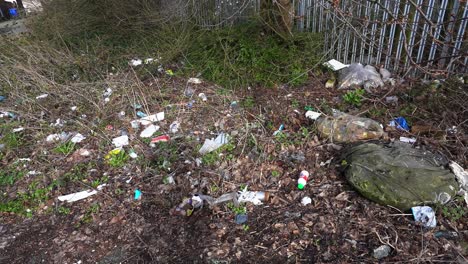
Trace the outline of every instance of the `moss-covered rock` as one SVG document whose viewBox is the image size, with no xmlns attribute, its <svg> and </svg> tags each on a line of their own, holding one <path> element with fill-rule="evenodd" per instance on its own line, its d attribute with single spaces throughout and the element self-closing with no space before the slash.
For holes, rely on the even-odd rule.
<svg viewBox="0 0 468 264">
<path fill-rule="evenodd" d="M 390 205 L 403 210 L 407 210 L 414 206 L 424 204 L 430 204 L 438 202 L 446 203 L 455 195 L 459 188 L 454 175 L 448 170 L 443 167 L 448 163 L 443 157 L 424 150 L 412 148 L 411 145 L 403 143 L 396 143 L 391 145 L 368 143 L 362 144 L 350 147 L 345 153 L 343 163 L 347 164 L 345 170 L 345 174 L 349 183 L 359 191 L 364 197 L 383 205 Z"/>
</svg>

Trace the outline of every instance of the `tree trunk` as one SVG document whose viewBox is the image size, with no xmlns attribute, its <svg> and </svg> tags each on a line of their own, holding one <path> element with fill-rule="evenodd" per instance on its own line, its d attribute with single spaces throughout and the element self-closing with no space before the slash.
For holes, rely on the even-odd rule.
<svg viewBox="0 0 468 264">
<path fill-rule="evenodd" d="M 287 37 L 292 35 L 292 29 L 294 21 L 294 8 L 292 0 L 261 0 L 261 16 L 265 23 L 269 28 L 271 30 L 283 37 Z"/>
<path fill-rule="evenodd" d="M 24 8 L 24 6 L 22 0 L 16 0 L 18 8 L 19 9 L 23 10 Z"/>
</svg>

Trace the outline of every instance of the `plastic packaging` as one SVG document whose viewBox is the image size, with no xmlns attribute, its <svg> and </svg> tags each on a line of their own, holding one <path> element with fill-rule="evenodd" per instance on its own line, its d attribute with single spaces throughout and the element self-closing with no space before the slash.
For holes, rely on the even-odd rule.
<svg viewBox="0 0 468 264">
<path fill-rule="evenodd" d="M 259 205 L 262 204 L 262 201 L 267 201 L 269 197 L 269 193 L 268 192 L 256 191 L 248 191 L 245 189 L 242 191 L 238 192 L 238 195 L 237 200 L 239 203 L 242 202 L 251 202 L 255 205 Z"/>
<path fill-rule="evenodd" d="M 162 135 L 160 136 L 159 136 L 155 138 L 154 137 L 151 141 L 151 143 L 164 142 L 168 142 L 170 139 L 171 138 L 167 135 Z"/>
<path fill-rule="evenodd" d="M 340 72 L 338 89 L 346 89 L 363 86 L 367 90 L 371 88 L 383 87 L 383 82 L 379 74 L 373 66 L 368 65 L 365 67 L 359 63 L 353 63 L 348 67 L 344 69 Z"/>
<path fill-rule="evenodd" d="M 297 188 L 301 190 L 304 189 L 304 188 L 307 183 L 309 176 L 309 172 L 307 171 L 301 171 L 300 175 L 299 176 Z"/>
<path fill-rule="evenodd" d="M 432 227 L 432 228 L 436 226 L 436 219 L 435 214 L 432 208 L 428 206 L 417 206 L 411 208 L 415 221 L 418 222 L 422 223 L 424 226 L 428 227 Z"/>
<path fill-rule="evenodd" d="M 316 117 L 316 126 L 321 135 L 329 138 L 333 141 L 340 142 L 353 142 L 361 140 L 365 140 L 378 139 L 384 136 L 384 132 L 382 126 L 377 122 L 371 119 L 353 116 L 348 114 L 337 111 L 334 112 L 333 117 L 328 117 L 312 114 L 308 112 L 306 116 L 310 118 Z"/>
<path fill-rule="evenodd" d="M 203 93 L 199 93 L 198 97 L 199 95 L 199 99 L 200 97 L 204 103 L 205 102 L 207 101 L 207 96 Z"/>
<path fill-rule="evenodd" d="M 306 205 L 311 204 L 312 201 L 310 197 L 306 196 L 307 197 L 303 197 L 301 201 L 301 204 L 304 206 L 308 206 Z"/>
<path fill-rule="evenodd" d="M 150 138 L 155 132 L 159 130 L 160 127 L 155 125 L 150 125 L 144 129 L 140 134 L 140 137 L 143 138 Z"/>
<path fill-rule="evenodd" d="M 125 146 L 129 144 L 129 139 L 127 135 L 122 135 L 124 136 L 117 137 L 112 140 L 113 143 L 116 148 L 121 148 L 119 147 Z"/>
<path fill-rule="evenodd" d="M 228 135 L 224 133 L 220 133 L 215 139 L 206 139 L 202 147 L 200 148 L 199 153 L 203 155 L 207 153 L 211 152 L 217 149 L 223 145 L 228 143 L 229 139 L 229 137 Z"/>
<path fill-rule="evenodd" d="M 395 119 L 391 121 L 390 120 L 389 126 L 396 127 L 398 129 L 408 131 L 410 130 L 410 128 L 405 118 L 403 117 L 399 117 Z"/>
</svg>

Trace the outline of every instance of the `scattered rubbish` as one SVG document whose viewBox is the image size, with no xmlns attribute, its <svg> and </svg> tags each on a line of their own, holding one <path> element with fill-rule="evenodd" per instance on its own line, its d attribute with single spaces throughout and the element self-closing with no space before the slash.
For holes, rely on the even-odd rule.
<svg viewBox="0 0 468 264">
<path fill-rule="evenodd" d="M 460 238 L 457 232 L 453 231 L 439 231 L 434 234 L 435 239 L 436 238 L 454 239 Z"/>
<path fill-rule="evenodd" d="M 346 89 L 363 86 L 369 93 L 371 88 L 383 87 L 383 82 L 379 74 L 373 66 L 368 65 L 364 67 L 361 63 L 353 63 L 347 68 L 340 72 L 338 89 Z"/>
<path fill-rule="evenodd" d="M 0 96 L 0 102 L 2 102 L 6 100 L 6 97 L 4 96 Z"/>
<path fill-rule="evenodd" d="M 119 111 L 118 117 L 119 119 L 123 119 L 124 118 L 126 114 L 125 111 L 121 111 L 120 113 Z"/>
<path fill-rule="evenodd" d="M 48 94 L 42 94 L 38 96 L 36 96 L 36 99 L 43 99 L 48 97 Z"/>
<path fill-rule="evenodd" d="M 136 189 L 134 193 L 134 200 L 140 200 L 142 195 L 142 192 L 138 189 Z"/>
<path fill-rule="evenodd" d="M 170 76 L 174 76 L 174 72 L 170 69 L 169 69 L 165 71 L 166 74 Z"/>
<path fill-rule="evenodd" d="M 111 88 L 108 88 L 104 91 L 103 96 L 104 97 L 110 97 L 112 95 L 113 91 Z"/>
<path fill-rule="evenodd" d="M 391 121 L 390 120 L 389 126 L 394 127 L 395 127 L 400 130 L 409 131 L 410 129 L 406 120 L 404 117 L 398 117 Z"/>
<path fill-rule="evenodd" d="M 20 132 L 24 130 L 24 128 L 22 127 L 18 127 L 20 128 L 16 128 L 12 130 L 13 133 Z"/>
<path fill-rule="evenodd" d="M 40 174 L 40 172 L 34 171 L 29 171 L 28 174 L 30 176 L 32 176 Z"/>
<path fill-rule="evenodd" d="M 129 139 L 127 135 L 122 135 L 124 136 L 117 137 L 112 140 L 112 142 L 116 148 L 119 148 L 125 146 L 129 144 Z"/>
<path fill-rule="evenodd" d="M 144 64 L 151 64 L 156 60 L 153 58 L 147 58 L 144 60 Z"/>
<path fill-rule="evenodd" d="M 444 168 L 449 161 L 441 154 L 434 154 L 427 150 L 413 148 L 410 144 L 398 142 L 391 143 L 367 143 L 351 146 L 343 152 L 341 163 L 345 166 L 344 173 L 349 183 L 365 197 L 382 205 L 390 205 L 404 211 L 412 207 L 431 202 L 445 204 L 456 194 L 458 186 L 454 174 Z"/>
<path fill-rule="evenodd" d="M 130 123 L 132 128 L 135 129 L 139 129 L 140 125 L 140 121 L 138 120 L 132 120 Z"/>
<path fill-rule="evenodd" d="M 321 162 L 320 165 L 321 167 L 325 166 L 330 165 L 332 160 L 333 160 L 333 157 L 324 162 Z"/>
<path fill-rule="evenodd" d="M 107 125 L 105 129 L 108 131 L 110 131 L 114 129 L 112 125 Z"/>
<path fill-rule="evenodd" d="M 386 102 L 386 103 L 390 104 L 393 103 L 397 103 L 398 101 L 398 97 L 396 96 L 389 96 L 385 98 Z"/>
<path fill-rule="evenodd" d="M 170 139 L 171 138 L 167 135 L 162 135 L 157 137 L 156 137 L 151 140 L 151 143 L 166 142 L 168 142 Z"/>
<path fill-rule="evenodd" d="M 137 103 L 136 102 L 133 106 L 134 109 L 141 109 L 142 107 L 142 105 Z"/>
<path fill-rule="evenodd" d="M 379 73 L 380 73 L 382 77 L 382 81 L 384 81 L 385 82 L 389 80 L 391 76 L 391 73 L 386 69 L 382 67 L 382 68 L 379 69 Z"/>
<path fill-rule="evenodd" d="M 176 121 L 175 121 L 170 125 L 169 129 L 171 133 L 177 133 L 180 127 L 180 122 Z"/>
<path fill-rule="evenodd" d="M 304 207 L 305 206 L 309 204 L 311 204 L 312 201 L 310 197 L 306 196 L 302 198 L 301 203 Z"/>
<path fill-rule="evenodd" d="M 199 153 L 203 155 L 207 153 L 211 152 L 217 149 L 223 145 L 228 143 L 229 139 L 229 135 L 224 133 L 220 133 L 215 139 L 205 139 L 205 141 L 201 148 L 200 147 Z"/>
<path fill-rule="evenodd" d="M 83 134 L 78 133 L 76 134 L 69 140 L 74 143 L 79 143 L 85 139 L 87 138 L 82 135 Z"/>
<path fill-rule="evenodd" d="M 132 150 L 129 151 L 129 156 L 134 159 L 136 159 L 138 156 L 136 152 L 132 149 Z"/>
<path fill-rule="evenodd" d="M 400 142 L 408 143 L 411 143 L 412 144 L 416 142 L 416 138 L 401 137 L 399 138 Z"/>
<path fill-rule="evenodd" d="M 411 208 L 415 221 L 418 222 L 422 223 L 425 227 L 432 227 L 432 228 L 436 226 L 436 219 L 435 214 L 432 208 L 428 206 L 417 206 Z"/>
<path fill-rule="evenodd" d="M 15 114 L 10 112 L 4 111 L 0 111 L 0 118 L 8 117 L 11 118 L 15 118 L 16 116 Z"/>
<path fill-rule="evenodd" d="M 325 84 L 325 88 L 334 88 L 335 84 L 335 80 L 333 79 L 329 79 Z"/>
<path fill-rule="evenodd" d="M 390 254 L 391 250 L 390 246 L 386 245 L 383 245 L 379 247 L 375 249 L 374 249 L 373 253 L 373 257 L 377 259 L 381 259 L 386 257 Z"/>
<path fill-rule="evenodd" d="M 277 129 L 273 134 L 273 136 L 276 136 L 279 132 L 280 134 L 283 129 L 284 129 L 284 125 L 282 123 L 279 128 L 278 127 L 278 131 Z"/>
<path fill-rule="evenodd" d="M 87 190 L 79 192 L 61 196 L 58 197 L 58 200 L 64 202 L 64 201 L 69 203 L 81 200 L 91 196 L 97 193 L 97 191 L 100 191 L 107 184 L 104 184 L 97 186 L 96 190 Z"/>
<path fill-rule="evenodd" d="M 164 112 L 159 112 L 159 113 L 147 116 L 140 119 L 139 122 L 144 126 L 146 126 L 154 122 L 156 122 L 164 120 L 165 116 Z"/>
<path fill-rule="evenodd" d="M 64 124 L 63 120 L 62 120 L 59 118 L 58 120 L 57 118 L 55 123 L 51 123 L 50 126 L 55 127 L 62 127 Z"/>
<path fill-rule="evenodd" d="M 256 191 L 247 191 L 247 187 L 243 190 L 238 192 L 238 195 L 237 200 L 239 203 L 244 202 L 250 202 L 254 204 L 255 205 L 261 205 L 263 200 L 264 201 L 268 201 L 269 197 L 269 193 L 268 192 Z"/>
<path fill-rule="evenodd" d="M 189 109 L 193 107 L 193 105 L 195 102 L 196 101 L 192 100 L 188 102 L 187 105 L 187 106 Z"/>
<path fill-rule="evenodd" d="M 188 216 L 192 215 L 192 214 L 194 210 L 202 207 L 203 205 L 203 200 L 201 196 L 197 194 L 196 194 L 191 197 L 192 198 L 187 198 L 183 200 L 181 204 L 178 205 L 175 209 L 171 209 L 170 213 L 173 215 L 179 214 L 178 215 Z M 214 198 L 207 196 L 206 196 L 212 199 Z"/>
<path fill-rule="evenodd" d="M 152 137 L 155 132 L 159 130 L 160 127 L 155 125 L 150 125 L 144 129 L 140 134 L 140 137 L 143 138 L 148 138 Z"/>
<path fill-rule="evenodd" d="M 310 118 L 316 120 L 315 124 L 318 130 L 323 137 L 327 137 L 336 142 L 353 142 L 361 140 L 379 139 L 384 136 L 384 132 L 382 126 L 377 122 L 371 119 L 354 116 L 337 111 L 334 111 L 333 117 L 320 117 L 319 113 L 309 111 L 305 114 Z"/>
<path fill-rule="evenodd" d="M 91 153 L 90 152 L 88 149 L 82 149 L 84 148 L 77 150 L 77 153 L 81 156 L 90 156 Z"/>
<path fill-rule="evenodd" d="M 324 63 L 323 65 L 333 70 L 333 71 L 337 71 L 348 67 L 351 65 L 347 65 L 340 62 L 334 59 L 333 59 Z"/>
<path fill-rule="evenodd" d="M 166 184 L 170 184 L 174 185 L 175 183 L 175 181 L 172 175 L 170 175 L 166 176 L 163 180 L 164 183 Z"/>
<path fill-rule="evenodd" d="M 65 132 L 60 133 L 62 134 L 52 134 L 47 136 L 46 141 L 49 142 L 61 141 L 65 141 L 69 138 L 69 134 Z"/>
<path fill-rule="evenodd" d="M 307 183 L 309 176 L 309 172 L 307 171 L 301 171 L 299 177 L 297 185 L 298 189 L 303 190 L 301 189 L 305 189 L 304 188 Z"/>
<path fill-rule="evenodd" d="M 311 119 L 314 120 L 318 119 L 321 115 L 321 113 L 316 112 L 309 110 L 308 110 L 305 115 L 306 117 Z"/>
<path fill-rule="evenodd" d="M 136 115 L 141 118 L 147 117 L 147 114 L 141 111 L 137 111 Z"/>
<path fill-rule="evenodd" d="M 198 78 L 189 78 L 187 82 L 193 84 L 200 84 L 203 82 Z"/>
<path fill-rule="evenodd" d="M 235 216 L 235 220 L 236 224 L 243 224 L 247 222 L 248 218 L 247 214 L 238 214 Z"/>
<path fill-rule="evenodd" d="M 203 93 L 199 93 L 198 97 L 202 99 L 202 101 L 206 102 L 207 100 L 207 96 Z"/>
<path fill-rule="evenodd" d="M 234 111 L 240 110 L 239 109 L 239 103 L 236 101 L 234 101 L 230 103 L 230 108 Z"/>
<path fill-rule="evenodd" d="M 141 65 L 143 63 L 141 59 L 132 59 L 130 62 L 131 65 L 135 67 Z"/>
</svg>

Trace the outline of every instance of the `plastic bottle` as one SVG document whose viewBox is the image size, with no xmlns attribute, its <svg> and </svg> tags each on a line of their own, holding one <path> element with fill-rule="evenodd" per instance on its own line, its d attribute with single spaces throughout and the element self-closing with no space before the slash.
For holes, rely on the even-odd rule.
<svg viewBox="0 0 468 264">
<path fill-rule="evenodd" d="M 307 183 L 309 176 L 309 172 L 307 171 L 301 171 L 300 176 L 299 174 L 298 185 L 298 189 L 302 190 L 305 186 Z"/>
</svg>

